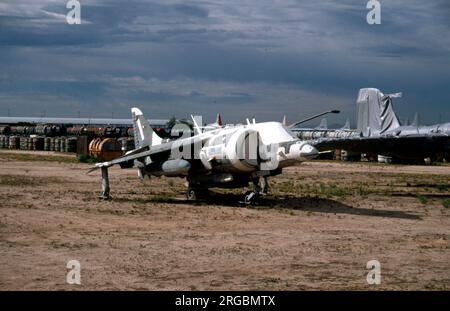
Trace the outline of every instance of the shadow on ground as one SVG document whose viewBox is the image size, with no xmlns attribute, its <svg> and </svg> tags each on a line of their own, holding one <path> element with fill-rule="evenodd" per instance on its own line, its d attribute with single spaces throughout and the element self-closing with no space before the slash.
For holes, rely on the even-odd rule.
<svg viewBox="0 0 450 311">
<path fill-rule="evenodd" d="M 195 206 L 208 205 L 217 205 L 231 207 L 245 207 L 257 209 L 288 209 L 308 212 L 312 212 L 336 214 L 343 214 L 365 216 L 393 218 L 415 220 L 421 220 L 420 215 L 402 211 L 385 210 L 351 206 L 335 200 L 322 198 L 312 197 L 273 196 L 271 195 L 259 197 L 255 203 L 251 205 L 244 205 L 239 202 L 243 199 L 242 195 L 226 193 L 227 194 L 211 192 L 208 196 L 197 201 L 189 201 L 172 197 L 165 197 L 157 196 L 144 199 L 141 198 L 137 199 L 140 203 L 148 204 L 155 203 L 180 204 L 191 204 Z M 135 202 L 134 198 L 126 197 L 117 197 L 112 199 L 113 201 L 126 202 Z"/>
</svg>

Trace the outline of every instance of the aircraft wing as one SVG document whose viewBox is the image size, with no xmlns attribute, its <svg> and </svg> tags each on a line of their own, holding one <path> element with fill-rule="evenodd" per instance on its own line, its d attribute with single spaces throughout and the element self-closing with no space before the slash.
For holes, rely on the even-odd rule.
<svg viewBox="0 0 450 311">
<path fill-rule="evenodd" d="M 194 150 L 193 146 L 198 143 L 202 143 L 202 142 L 209 137 L 200 135 L 184 139 L 172 141 L 165 143 L 149 147 L 149 146 L 134 150 L 129 153 L 125 155 L 110 161 L 98 163 L 87 172 L 89 173 L 103 167 L 110 167 L 118 164 L 140 159 L 144 159 L 149 156 L 152 160 L 163 159 L 168 159 L 170 156 L 173 149 L 182 147 L 185 148 L 193 148 L 189 150 Z"/>
<path fill-rule="evenodd" d="M 430 135 L 421 135 L 393 136 L 389 135 L 370 137 L 360 137 L 356 136 L 344 138 L 322 138 L 310 142 L 310 144 L 320 151 L 327 151 L 337 149 L 341 149 L 363 153 L 367 153 L 380 154 L 388 156 L 397 156 L 403 158 L 408 158 L 427 157 L 432 154 L 442 153 L 446 153 L 450 152 L 450 136 L 443 134 L 432 134 Z"/>
</svg>

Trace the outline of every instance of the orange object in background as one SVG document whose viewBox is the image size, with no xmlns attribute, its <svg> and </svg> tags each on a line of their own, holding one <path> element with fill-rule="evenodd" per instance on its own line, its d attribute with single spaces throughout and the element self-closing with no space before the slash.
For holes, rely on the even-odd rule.
<svg viewBox="0 0 450 311">
<path fill-rule="evenodd" d="M 90 155 L 102 161 L 109 161 L 119 157 L 122 155 L 122 145 L 117 139 L 113 138 L 96 138 L 90 143 L 89 147 L 89 151 Z"/>
</svg>

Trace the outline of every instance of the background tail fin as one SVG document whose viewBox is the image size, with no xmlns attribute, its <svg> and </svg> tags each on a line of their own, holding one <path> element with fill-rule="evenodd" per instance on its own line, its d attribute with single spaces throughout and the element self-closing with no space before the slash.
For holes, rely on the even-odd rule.
<svg viewBox="0 0 450 311">
<path fill-rule="evenodd" d="M 420 118 L 418 113 L 416 112 L 415 116 L 414 117 L 413 123 L 410 125 L 417 127 L 419 127 L 420 122 Z"/>
<path fill-rule="evenodd" d="M 162 140 L 153 130 L 150 125 L 148 121 L 144 116 L 141 110 L 137 108 L 131 108 L 133 124 L 135 145 L 136 149 L 141 148 L 146 146 L 150 146 L 154 145 L 161 144 Z"/>
<path fill-rule="evenodd" d="M 350 121 L 347 117 L 347 119 L 344 125 L 341 129 L 342 130 L 350 130 Z"/>
<path fill-rule="evenodd" d="M 220 113 L 217 114 L 215 125 L 216 123 L 218 126 L 222 126 L 223 125 L 222 122 L 222 118 Z"/>
<path fill-rule="evenodd" d="M 392 98 L 402 97 L 400 93 L 384 95 L 380 90 L 373 88 L 364 88 L 359 91 L 357 102 L 357 108 L 358 112 L 357 119 L 357 130 L 365 137 L 371 136 L 372 134 L 381 133 L 394 129 L 400 126 L 399 120 L 393 109 L 392 102 Z"/>
<path fill-rule="evenodd" d="M 328 129 L 328 127 L 327 123 L 328 123 L 326 118 L 322 118 L 320 123 L 319 126 L 316 127 L 316 129 L 319 129 L 324 130 Z"/>
</svg>

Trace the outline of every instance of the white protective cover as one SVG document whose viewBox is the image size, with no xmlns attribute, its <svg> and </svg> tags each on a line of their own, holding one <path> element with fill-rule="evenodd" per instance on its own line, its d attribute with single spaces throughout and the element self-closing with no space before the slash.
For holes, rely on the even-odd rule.
<svg viewBox="0 0 450 311">
<path fill-rule="evenodd" d="M 375 88 L 364 88 L 359 91 L 357 102 L 357 130 L 365 137 L 376 135 L 399 127 L 400 123 L 397 116 L 394 111 L 392 105 L 392 98 L 401 97 L 401 93 L 385 95 L 379 90 Z"/>
</svg>

